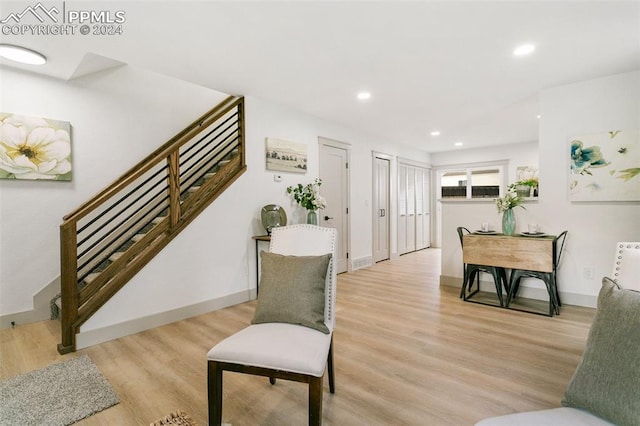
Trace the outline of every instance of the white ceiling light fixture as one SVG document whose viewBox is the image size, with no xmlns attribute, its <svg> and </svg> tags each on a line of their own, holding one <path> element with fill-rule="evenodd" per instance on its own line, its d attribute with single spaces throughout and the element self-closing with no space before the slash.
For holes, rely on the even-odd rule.
<svg viewBox="0 0 640 426">
<path fill-rule="evenodd" d="M 454 143 L 454 146 L 459 147 L 463 146 L 463 142 L 458 142 Z"/>
<path fill-rule="evenodd" d="M 512 53 L 516 56 L 525 56 L 531 54 L 535 49 L 535 45 L 531 44 L 523 44 L 525 45 L 518 46 Z"/>
<path fill-rule="evenodd" d="M 0 56 L 7 59 L 24 64 L 33 65 L 41 65 L 45 64 L 47 60 L 45 56 L 33 50 L 19 46 L 8 44 L 0 44 Z"/>
<path fill-rule="evenodd" d="M 442 133 L 439 131 L 433 131 L 429 134 L 431 134 L 431 136 L 438 136 Z"/>
<path fill-rule="evenodd" d="M 370 92 L 362 91 L 357 94 L 357 98 L 362 101 L 368 100 L 371 98 L 371 94 Z"/>
</svg>

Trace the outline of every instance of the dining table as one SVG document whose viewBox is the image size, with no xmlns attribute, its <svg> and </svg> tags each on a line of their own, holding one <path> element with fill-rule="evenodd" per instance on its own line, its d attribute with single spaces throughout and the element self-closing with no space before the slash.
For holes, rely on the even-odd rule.
<svg viewBox="0 0 640 426">
<path fill-rule="evenodd" d="M 532 234 L 522 233 L 509 236 L 501 233 L 477 231 L 463 236 L 463 262 L 468 265 L 480 265 L 498 267 L 507 270 L 522 270 L 539 272 L 551 275 L 555 270 L 556 248 L 556 235 L 540 233 Z M 515 296 L 509 287 L 513 284 L 508 279 L 505 283 L 505 289 L 510 296 Z M 463 286 L 467 285 L 470 277 L 465 276 Z"/>
</svg>

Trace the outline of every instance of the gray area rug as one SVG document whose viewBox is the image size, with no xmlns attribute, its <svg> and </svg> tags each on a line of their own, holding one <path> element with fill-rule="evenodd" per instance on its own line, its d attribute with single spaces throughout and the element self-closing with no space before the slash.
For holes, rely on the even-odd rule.
<svg viewBox="0 0 640 426">
<path fill-rule="evenodd" d="M 87 356 L 83 355 L 45 368 L 20 375 L 0 383 L 0 425 L 69 425 L 118 403 L 118 396 L 94 363 Z"/>
</svg>

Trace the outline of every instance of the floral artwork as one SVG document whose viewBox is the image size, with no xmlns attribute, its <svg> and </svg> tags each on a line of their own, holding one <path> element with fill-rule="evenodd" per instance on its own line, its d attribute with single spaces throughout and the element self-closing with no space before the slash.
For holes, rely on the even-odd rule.
<svg viewBox="0 0 640 426">
<path fill-rule="evenodd" d="M 307 173 L 307 146 L 304 144 L 271 138 L 266 138 L 266 170 L 300 173 Z"/>
<path fill-rule="evenodd" d="M 8 113 L 0 113 L 0 178 L 5 179 L 36 180 L 51 180 L 70 181 L 72 176 L 70 126 L 69 122 L 55 120 Z"/>
<path fill-rule="evenodd" d="M 570 146 L 571 165 L 570 196 L 571 201 L 640 201 L 640 130 L 626 131 L 615 130 L 600 134 L 580 136 L 571 139 Z"/>
</svg>

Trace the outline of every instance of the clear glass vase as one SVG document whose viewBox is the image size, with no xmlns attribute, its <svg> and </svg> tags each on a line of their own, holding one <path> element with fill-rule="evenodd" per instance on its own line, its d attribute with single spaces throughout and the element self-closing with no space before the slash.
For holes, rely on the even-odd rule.
<svg viewBox="0 0 640 426">
<path fill-rule="evenodd" d="M 307 224 L 318 225 L 318 219 L 317 212 L 312 210 L 309 210 L 307 214 Z"/>
<path fill-rule="evenodd" d="M 516 221 L 513 209 L 508 209 L 503 213 L 502 222 L 502 231 L 504 235 L 510 235 L 508 236 L 514 235 L 516 226 Z"/>
</svg>

